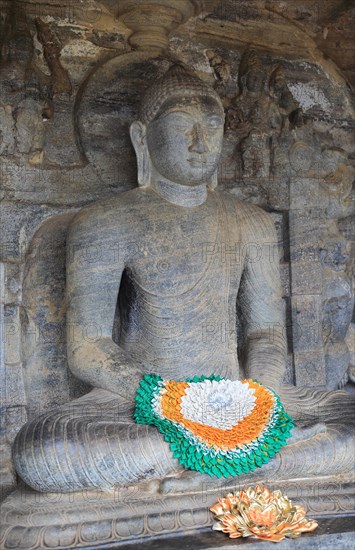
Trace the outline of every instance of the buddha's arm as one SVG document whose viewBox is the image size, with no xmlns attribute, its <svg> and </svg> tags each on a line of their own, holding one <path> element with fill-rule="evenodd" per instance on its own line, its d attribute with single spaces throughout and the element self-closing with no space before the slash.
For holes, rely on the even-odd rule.
<svg viewBox="0 0 355 550">
<path fill-rule="evenodd" d="M 279 259 L 276 232 L 272 218 L 264 212 L 255 208 L 251 216 L 245 216 L 242 226 L 246 229 L 247 241 L 244 247 L 246 253 L 244 269 L 238 298 L 244 319 L 245 347 L 245 362 L 244 366 L 246 376 L 257 380 L 279 392 L 285 368 L 286 358 L 286 348 L 283 306 L 279 268 Z"/>
<path fill-rule="evenodd" d="M 79 213 L 72 226 L 69 233 L 67 245 L 67 298 L 68 302 L 67 315 L 67 350 L 69 366 L 74 375 L 93 386 L 114 392 L 122 396 L 123 400 L 133 401 L 135 392 L 142 375 L 142 366 L 132 361 L 125 351 L 115 344 L 112 338 L 112 330 L 120 282 L 124 266 L 124 248 L 120 246 L 109 227 L 102 227 L 103 223 Z"/>
</svg>

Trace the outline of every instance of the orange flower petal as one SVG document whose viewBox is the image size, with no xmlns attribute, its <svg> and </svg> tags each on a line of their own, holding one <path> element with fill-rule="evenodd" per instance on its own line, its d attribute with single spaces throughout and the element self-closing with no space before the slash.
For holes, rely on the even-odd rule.
<svg viewBox="0 0 355 550">
<path fill-rule="evenodd" d="M 222 505 L 218 503 L 216 504 L 210 508 L 210 511 L 217 516 L 219 516 L 223 515 L 225 511 Z"/>
<path fill-rule="evenodd" d="M 254 391 L 256 399 L 256 405 L 249 415 L 244 418 L 239 422 L 230 430 L 223 430 L 188 420 L 181 414 L 181 400 L 189 384 L 186 382 L 180 382 L 170 381 L 165 384 L 166 391 L 162 396 L 161 401 L 161 405 L 164 416 L 171 420 L 182 424 L 196 436 L 200 437 L 211 446 L 217 443 L 220 448 L 232 449 L 239 445 L 242 446 L 250 442 L 260 435 L 269 419 L 273 409 L 274 401 L 273 395 L 264 387 L 248 379 L 241 382 L 247 382 Z M 268 489 L 265 493 L 269 494 Z"/>
</svg>

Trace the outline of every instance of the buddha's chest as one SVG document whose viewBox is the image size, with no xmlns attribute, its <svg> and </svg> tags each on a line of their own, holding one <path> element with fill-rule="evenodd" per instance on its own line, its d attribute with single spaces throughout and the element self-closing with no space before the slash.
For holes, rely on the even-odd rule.
<svg viewBox="0 0 355 550">
<path fill-rule="evenodd" d="M 203 292 L 203 289 L 212 289 L 222 297 L 230 283 L 236 284 L 240 277 L 241 263 L 238 239 L 234 229 L 234 224 L 228 224 L 228 216 L 223 216 L 220 210 L 212 208 L 199 212 L 184 213 L 179 216 L 170 216 L 163 212 L 153 218 L 148 217 L 144 222 L 144 238 L 131 243 L 129 260 L 126 264 L 131 273 L 132 280 L 136 286 L 149 293 L 162 296 L 178 296 L 187 292 Z"/>
</svg>

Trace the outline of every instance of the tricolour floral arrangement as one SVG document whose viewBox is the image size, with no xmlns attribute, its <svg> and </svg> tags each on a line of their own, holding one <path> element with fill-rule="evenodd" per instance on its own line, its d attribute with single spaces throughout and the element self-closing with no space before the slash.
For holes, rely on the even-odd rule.
<svg viewBox="0 0 355 550">
<path fill-rule="evenodd" d="M 299 505 L 293 505 L 291 501 L 278 490 L 272 492 L 266 487 L 258 485 L 254 487 L 248 487 L 243 490 L 230 493 L 225 497 L 218 499 L 218 503 L 210 508 L 217 521 L 213 524 L 213 529 L 227 533 L 230 538 L 249 537 L 257 538 L 274 542 L 279 542 L 286 537 L 293 538 L 299 537 L 302 533 L 314 531 L 318 525 L 316 521 L 306 518 L 304 508 Z"/>
<path fill-rule="evenodd" d="M 215 375 L 190 378 L 183 382 L 164 380 L 158 375 L 150 374 L 143 377 L 136 394 L 135 421 L 140 424 L 150 424 L 157 427 L 169 443 L 174 456 L 186 468 L 219 477 L 237 476 L 252 471 L 266 463 L 284 446 L 293 426 L 292 418 L 285 412 L 278 396 L 271 390 L 251 379 L 236 381 L 227 380 Z"/>
</svg>

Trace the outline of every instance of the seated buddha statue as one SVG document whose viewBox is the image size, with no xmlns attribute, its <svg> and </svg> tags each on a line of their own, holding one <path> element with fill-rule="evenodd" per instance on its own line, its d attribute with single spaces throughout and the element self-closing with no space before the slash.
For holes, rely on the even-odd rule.
<svg viewBox="0 0 355 550">
<path fill-rule="evenodd" d="M 15 439 L 13 454 L 17 472 L 30 487 L 41 492 L 66 492 L 94 488 L 110 491 L 114 487 L 182 478 L 182 467 L 157 428 L 134 422 L 134 407 L 136 391 L 144 375 L 154 373 L 165 379 L 184 380 L 189 377 L 216 375 L 233 381 L 245 378 L 255 379 L 279 394 L 297 422 L 302 414 L 302 398 L 307 412 L 317 410 L 319 422 L 310 427 L 298 428 L 290 444 L 267 465 L 294 477 L 304 471 L 305 464 L 311 474 L 320 469 L 337 472 L 337 456 L 329 442 L 346 439 L 347 427 L 332 429 L 328 421 L 336 422 L 337 415 L 346 423 L 351 410 L 344 392 L 329 394 L 283 385 L 286 347 L 276 236 L 272 217 L 257 206 L 243 203 L 217 189 L 217 169 L 224 135 L 224 110 L 220 98 L 212 88 L 182 66 L 175 65 L 149 88 L 142 101 L 139 119 L 131 123 L 130 132 L 138 163 L 138 188 L 95 203 L 79 211 L 71 224 L 67 244 L 67 349 L 69 366 L 74 375 L 93 387 L 88 394 L 26 423 Z M 243 328 L 243 351 L 238 354 L 236 323 L 237 313 Z M 351 458 L 344 454 L 340 468 L 346 468 Z M 95 250 L 95 261 L 90 251 Z"/>
</svg>

